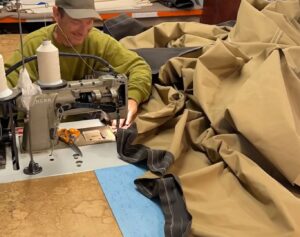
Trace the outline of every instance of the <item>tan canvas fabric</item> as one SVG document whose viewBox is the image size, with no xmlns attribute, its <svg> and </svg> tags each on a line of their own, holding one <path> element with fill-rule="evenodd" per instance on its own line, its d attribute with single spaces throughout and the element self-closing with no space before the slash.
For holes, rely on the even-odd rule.
<svg viewBox="0 0 300 237">
<path fill-rule="evenodd" d="M 185 232 L 177 232 L 167 231 L 173 224 L 168 222 L 165 230 L 167 236 L 210 236 L 243 237 L 261 236 L 265 237 L 300 236 L 300 136 L 300 9 L 298 0 L 275 1 L 251 0 L 242 0 L 236 25 L 229 31 L 223 28 L 195 23 L 162 23 L 134 37 L 127 37 L 121 42 L 129 48 L 161 47 L 204 46 L 200 56 L 192 58 L 179 57 L 170 59 L 160 70 L 159 78 L 161 85 L 154 85 L 150 101 L 143 105 L 136 121 L 138 135 L 131 144 L 141 144 L 149 148 L 148 153 L 143 155 L 152 165 L 147 173 L 136 182 L 150 191 L 149 180 L 162 181 L 168 173 L 177 177 L 184 196 L 187 210 L 192 216 L 191 229 Z M 165 155 L 155 159 L 149 152 L 167 151 Z M 172 165 L 164 166 L 164 157 L 169 159 L 171 153 Z M 182 88 L 174 87 L 175 82 L 181 82 Z M 163 207 L 167 221 L 170 213 Z M 152 167 L 164 167 L 157 172 Z M 175 196 L 169 191 L 169 197 Z"/>
<path fill-rule="evenodd" d="M 200 23 L 192 22 L 187 23 L 185 22 L 166 22 L 153 27 L 146 31 L 136 36 L 131 36 L 121 39 L 120 42 L 130 49 L 141 48 L 165 47 L 177 45 L 175 46 L 180 47 L 189 47 L 209 44 L 214 42 L 218 38 L 224 38 L 228 33 L 227 31 L 219 27 L 212 25 L 198 24 Z"/>
</svg>

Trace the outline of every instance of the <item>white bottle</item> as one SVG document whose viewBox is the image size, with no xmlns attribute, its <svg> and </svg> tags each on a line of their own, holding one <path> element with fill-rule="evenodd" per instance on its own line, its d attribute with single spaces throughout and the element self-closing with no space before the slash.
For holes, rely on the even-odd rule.
<svg viewBox="0 0 300 237">
<path fill-rule="evenodd" d="M 12 94 L 12 90 L 9 89 L 7 85 L 7 82 L 5 74 L 4 61 L 2 56 L 0 53 L 0 98 L 4 98 L 10 96 Z"/>
<path fill-rule="evenodd" d="M 53 86 L 58 85 L 62 83 L 60 70 L 59 57 L 59 53 L 57 48 L 52 44 L 50 40 L 45 40 L 47 41 L 43 41 L 41 45 L 37 48 L 37 54 L 38 68 L 39 78 L 38 83 L 43 86 Z"/>
</svg>

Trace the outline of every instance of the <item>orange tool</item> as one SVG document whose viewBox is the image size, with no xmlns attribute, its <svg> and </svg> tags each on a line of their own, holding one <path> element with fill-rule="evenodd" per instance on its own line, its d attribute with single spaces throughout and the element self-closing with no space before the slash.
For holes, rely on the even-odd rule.
<svg viewBox="0 0 300 237">
<path fill-rule="evenodd" d="M 82 153 L 78 146 L 75 143 L 77 139 L 80 135 L 80 131 L 79 130 L 74 128 L 66 129 L 62 128 L 64 129 L 59 129 L 57 132 L 57 134 L 59 138 L 59 140 L 63 142 L 72 148 L 78 155 L 82 156 Z"/>
</svg>

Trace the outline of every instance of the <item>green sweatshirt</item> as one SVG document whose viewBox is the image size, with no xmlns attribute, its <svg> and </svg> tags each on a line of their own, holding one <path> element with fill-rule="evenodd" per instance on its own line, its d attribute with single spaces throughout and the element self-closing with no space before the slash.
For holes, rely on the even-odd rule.
<svg viewBox="0 0 300 237">
<path fill-rule="evenodd" d="M 117 41 L 108 35 L 95 28 L 92 28 L 83 44 L 75 47 L 76 51 L 81 54 L 89 54 L 98 56 L 102 58 L 112 65 L 117 72 L 126 74 L 129 79 L 128 86 L 128 97 L 135 100 L 139 103 L 143 102 L 148 99 L 151 89 L 151 70 L 148 64 L 140 57 L 136 53 L 125 48 Z M 74 80 L 80 80 L 86 75 L 92 75 L 92 70 L 90 69 L 98 70 L 104 67 L 101 64 L 93 59 L 83 59 L 76 57 L 60 57 L 60 66 L 62 79 L 67 81 Z M 42 28 L 27 35 L 24 39 L 23 47 L 25 57 L 36 55 L 36 50 L 44 40 L 49 39 L 57 47 L 60 52 L 75 53 L 74 49 L 57 43 L 53 36 L 53 34 L 56 24 L 54 24 Z M 26 67 L 33 82 L 34 81 L 38 80 L 37 61 L 33 61 L 26 64 Z M 5 69 L 7 69 L 11 66 L 21 60 L 21 55 L 20 50 L 17 50 L 9 60 L 5 63 Z M 17 85 L 19 70 L 15 71 L 8 75 L 8 84 L 13 87 Z M 85 60 L 87 64 L 91 66 L 90 68 L 82 61 Z"/>
</svg>

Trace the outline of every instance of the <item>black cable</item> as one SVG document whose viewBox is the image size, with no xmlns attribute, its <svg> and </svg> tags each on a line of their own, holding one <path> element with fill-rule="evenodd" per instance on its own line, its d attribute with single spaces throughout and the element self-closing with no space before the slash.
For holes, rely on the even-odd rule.
<svg viewBox="0 0 300 237">
<path fill-rule="evenodd" d="M 8 75 L 19 67 L 22 66 L 23 60 L 22 60 L 18 62 L 9 68 L 5 71 L 6 76 L 8 76 Z M 29 62 L 37 59 L 37 56 L 36 55 L 26 58 L 24 58 L 24 64 L 25 64 Z"/>
<path fill-rule="evenodd" d="M 59 52 L 59 56 L 66 57 L 73 57 L 90 58 L 94 59 L 97 61 L 101 63 L 101 64 L 109 69 L 108 73 L 114 73 L 112 74 L 117 75 L 117 73 L 114 69 L 107 61 L 100 57 L 94 55 L 84 54 L 79 54 L 69 53 Z M 6 76 L 8 76 L 8 75 L 19 67 L 23 65 L 23 60 L 21 60 L 9 68 L 5 71 Z M 35 55 L 28 57 L 24 58 L 24 64 L 25 64 L 37 59 L 37 55 Z"/>
</svg>

